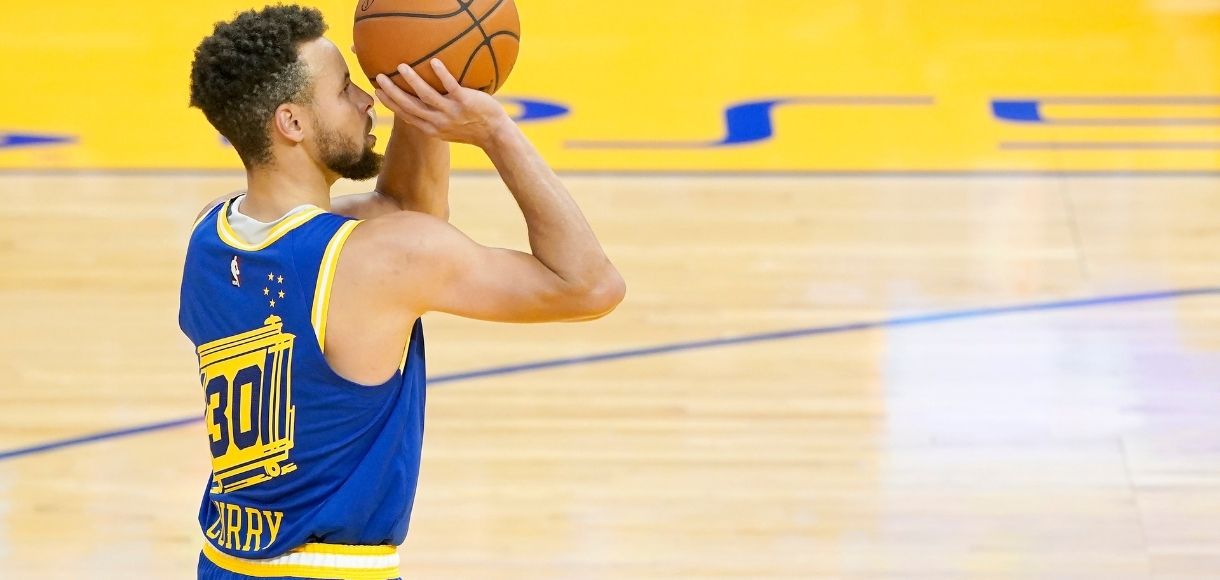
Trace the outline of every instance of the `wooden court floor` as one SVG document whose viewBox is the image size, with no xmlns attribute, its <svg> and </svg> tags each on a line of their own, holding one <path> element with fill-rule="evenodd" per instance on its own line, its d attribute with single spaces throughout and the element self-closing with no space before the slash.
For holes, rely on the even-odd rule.
<svg viewBox="0 0 1220 580">
<path fill-rule="evenodd" d="M 1220 179 L 1200 177 L 573 177 L 567 180 L 629 283 L 628 299 L 610 318 L 581 325 L 500 326 L 433 315 L 426 317 L 431 386 L 424 466 L 411 534 L 402 549 L 404 576 L 413 579 L 785 578 L 789 579 L 1102 580 L 1220 579 Z M 201 538 L 194 517 L 209 472 L 192 348 L 176 327 L 177 291 L 187 228 L 205 201 L 242 185 L 242 175 L 6 175 L 0 185 L 0 578 L 192 578 Z M 452 193 L 453 221 L 483 243 L 523 248 L 525 227 L 501 185 L 492 177 L 458 176 Z"/>
</svg>

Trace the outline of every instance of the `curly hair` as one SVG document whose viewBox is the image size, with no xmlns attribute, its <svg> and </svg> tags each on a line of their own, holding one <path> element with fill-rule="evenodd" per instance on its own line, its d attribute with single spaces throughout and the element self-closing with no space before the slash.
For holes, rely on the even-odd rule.
<svg viewBox="0 0 1220 580">
<path fill-rule="evenodd" d="M 321 37 L 327 28 L 320 11 L 306 7 L 276 5 L 240 13 L 232 21 L 216 23 L 213 33 L 202 41 L 196 49 L 191 71 L 190 104 L 202 110 L 206 118 L 233 146 L 247 168 L 265 164 L 271 160 L 269 126 L 276 109 L 285 102 L 308 103 L 311 95 L 309 75 L 305 65 L 297 59 L 299 44 Z"/>
</svg>

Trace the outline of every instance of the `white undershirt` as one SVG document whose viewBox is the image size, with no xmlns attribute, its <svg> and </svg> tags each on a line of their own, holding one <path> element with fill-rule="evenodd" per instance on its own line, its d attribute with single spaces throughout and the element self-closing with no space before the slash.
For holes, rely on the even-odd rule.
<svg viewBox="0 0 1220 580">
<path fill-rule="evenodd" d="M 243 242 L 249 244 L 258 244 L 266 239 L 272 228 L 284 220 L 294 215 L 317 207 L 311 204 L 298 205 L 279 218 L 271 222 L 262 222 L 254 219 L 240 212 L 240 206 L 245 197 L 244 193 L 232 201 L 229 206 L 230 211 L 227 217 L 230 226 Z"/>
</svg>

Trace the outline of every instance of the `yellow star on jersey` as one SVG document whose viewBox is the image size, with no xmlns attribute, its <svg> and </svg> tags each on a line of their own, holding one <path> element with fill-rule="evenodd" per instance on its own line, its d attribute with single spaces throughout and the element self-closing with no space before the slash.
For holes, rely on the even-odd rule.
<svg viewBox="0 0 1220 580">
<path fill-rule="evenodd" d="M 269 295 L 269 292 L 270 294 L 269 288 L 264 288 L 264 295 Z"/>
<path fill-rule="evenodd" d="M 274 280 L 274 275 L 273 273 L 269 273 L 268 276 L 268 280 L 270 281 Z"/>
<path fill-rule="evenodd" d="M 277 282 L 281 284 L 282 284 L 284 279 L 282 275 L 280 276 L 278 276 L 278 278 Z"/>
<path fill-rule="evenodd" d="M 269 303 L 271 308 L 274 308 L 276 304 L 276 301 L 271 299 Z"/>
<path fill-rule="evenodd" d="M 278 297 L 282 299 L 285 298 L 285 292 L 281 291 L 278 293 Z"/>
</svg>

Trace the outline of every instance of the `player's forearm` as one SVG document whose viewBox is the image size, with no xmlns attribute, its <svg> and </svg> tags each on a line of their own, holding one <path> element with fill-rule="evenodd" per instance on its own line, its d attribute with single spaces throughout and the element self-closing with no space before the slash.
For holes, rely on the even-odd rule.
<svg viewBox="0 0 1220 580">
<path fill-rule="evenodd" d="M 621 277 L 608 259 L 587 220 L 563 184 L 516 125 L 508 121 L 494 132 L 484 149 L 515 198 L 526 220 L 532 253 L 541 262 L 575 288 L 591 291 L 598 291 L 622 285 Z"/>
<path fill-rule="evenodd" d="M 447 142 L 431 137 L 396 119 L 387 148 L 385 161 L 377 182 L 376 191 L 397 203 L 401 209 L 427 213 L 447 221 L 449 216 L 448 194 L 450 170 L 450 150 Z"/>
</svg>

